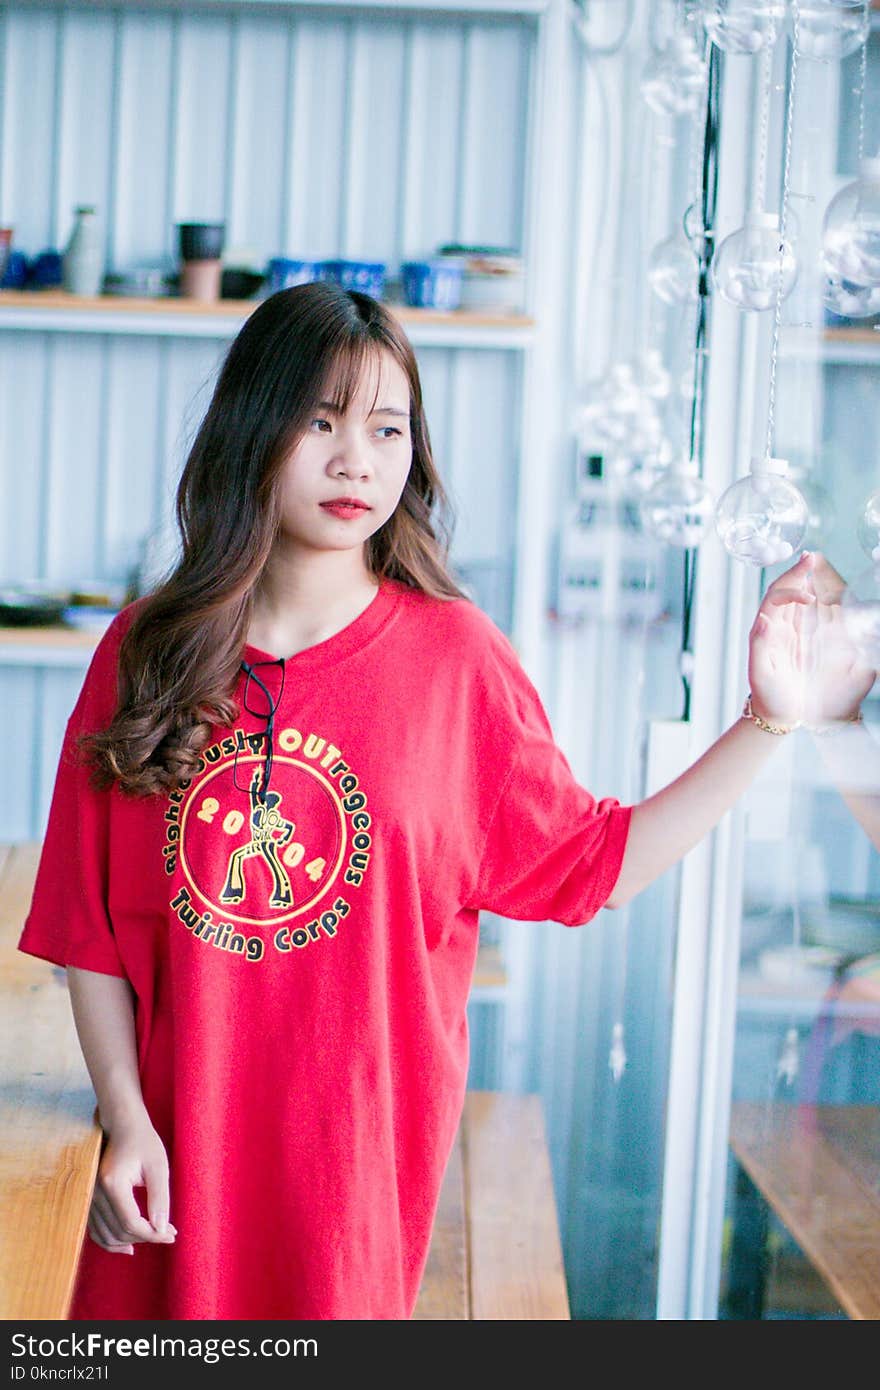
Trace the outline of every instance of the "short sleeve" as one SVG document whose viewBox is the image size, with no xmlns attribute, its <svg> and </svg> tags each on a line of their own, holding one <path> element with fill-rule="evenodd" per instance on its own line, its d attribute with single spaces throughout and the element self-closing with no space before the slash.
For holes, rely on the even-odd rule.
<svg viewBox="0 0 880 1390">
<path fill-rule="evenodd" d="M 491 702 L 491 716 L 496 722 L 496 738 L 510 749 L 511 762 L 494 806 L 483 845 L 475 890 L 465 906 L 492 911 L 503 917 L 532 921 L 555 921 L 571 926 L 585 924 L 605 905 L 619 876 L 633 808 L 612 797 L 598 800 L 576 780 L 567 758 L 557 744 L 540 697 L 505 639 L 497 647 L 502 659 L 496 666 L 497 691 Z"/>
<path fill-rule="evenodd" d="M 122 977 L 126 975 L 116 946 L 107 903 L 109 825 L 111 790 L 98 791 L 91 785 L 89 768 L 79 744 L 80 735 L 107 726 L 116 706 L 118 653 L 122 614 L 103 635 L 90 664 L 77 701 L 66 726 L 32 900 L 18 945 L 23 952 L 57 963 Z"/>
</svg>

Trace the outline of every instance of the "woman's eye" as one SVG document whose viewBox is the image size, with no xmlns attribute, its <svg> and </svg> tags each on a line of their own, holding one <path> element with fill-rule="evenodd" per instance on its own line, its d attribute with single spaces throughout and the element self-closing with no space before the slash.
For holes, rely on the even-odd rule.
<svg viewBox="0 0 880 1390">
<path fill-rule="evenodd" d="M 330 421 L 320 417 L 317 417 L 312 420 L 312 427 L 321 430 L 331 430 Z"/>
<path fill-rule="evenodd" d="M 379 432 L 380 436 L 387 438 L 401 435 L 401 431 L 395 427 L 387 426 L 389 427 L 380 427 Z"/>
</svg>

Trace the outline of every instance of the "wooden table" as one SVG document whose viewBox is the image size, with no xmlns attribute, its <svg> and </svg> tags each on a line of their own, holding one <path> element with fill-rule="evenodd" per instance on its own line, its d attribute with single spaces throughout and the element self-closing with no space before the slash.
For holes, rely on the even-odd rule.
<svg viewBox="0 0 880 1390">
<path fill-rule="evenodd" d="M 0 1320 L 63 1319 L 67 1315 L 100 1149 L 100 1133 L 94 1122 L 94 1096 L 75 1033 L 63 970 L 17 951 L 16 945 L 30 901 L 39 851 L 36 845 L 0 846 L 0 1125 L 4 1137 L 0 1159 Z M 442 1191 L 415 1320 L 570 1319 L 540 1097 L 470 1092 Z M 499 962 L 490 954 L 486 970 L 497 975 Z"/>
<path fill-rule="evenodd" d="M 82 1058 L 69 1005 L 65 972 L 14 949 L 30 901 L 38 854 L 37 846 L 0 847 L 0 1131 L 4 1135 L 0 1151 L 0 1319 L 62 1319 L 68 1307 L 100 1150 L 100 1133 L 93 1121 L 95 1098 Z"/>
<path fill-rule="evenodd" d="M 843 1106 L 734 1103 L 731 1114 L 730 1145 L 738 1167 L 729 1299 L 733 1317 L 761 1318 L 763 1300 L 766 1217 L 773 1210 L 850 1319 L 880 1319 L 880 1109 L 876 1106 Z M 752 1199 L 756 1189 L 762 1199 L 757 1207 Z"/>
</svg>

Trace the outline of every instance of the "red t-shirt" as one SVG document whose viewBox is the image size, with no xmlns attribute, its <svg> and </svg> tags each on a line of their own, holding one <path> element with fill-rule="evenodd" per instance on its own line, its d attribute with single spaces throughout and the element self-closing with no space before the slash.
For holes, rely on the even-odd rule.
<svg viewBox="0 0 880 1390">
<path fill-rule="evenodd" d="M 214 730 L 195 778 L 177 793 L 143 798 L 91 789 L 74 737 L 107 724 L 115 704 L 117 651 L 132 609 L 122 611 L 100 642 L 68 725 L 35 890 L 19 947 L 49 961 L 127 978 L 134 990 L 140 1076 L 146 1107 L 169 1152 L 174 1246 L 139 1244 L 128 1258 L 84 1242 L 71 1317 L 78 1319 L 405 1319 L 414 1311 L 441 1183 L 460 1118 L 468 1070 L 467 1001 L 477 949 L 480 908 L 521 920 L 583 924 L 605 904 L 619 873 L 631 811 L 611 798 L 598 802 L 576 780 L 511 644 L 480 608 L 466 600 L 440 600 L 387 579 L 364 611 L 339 633 L 279 663 L 254 667 L 276 703 L 272 764 L 265 802 L 259 794 L 266 771 L 266 702 L 253 681 L 239 721 Z M 269 654 L 248 645 L 243 660 L 271 662 Z"/>
</svg>

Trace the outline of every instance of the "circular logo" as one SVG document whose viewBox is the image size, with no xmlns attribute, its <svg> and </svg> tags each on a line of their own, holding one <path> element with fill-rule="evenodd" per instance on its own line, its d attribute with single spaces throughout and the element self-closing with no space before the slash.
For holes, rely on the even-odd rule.
<svg viewBox="0 0 880 1390">
<path fill-rule="evenodd" d="M 333 882 L 342 864 L 346 848 L 346 822 L 337 790 L 318 768 L 285 756 L 274 756 L 270 787 L 263 802 L 259 796 L 264 774 L 264 758 L 241 754 L 234 765 L 230 759 L 208 770 L 189 791 L 180 818 L 180 864 L 185 877 L 206 904 L 225 919 L 253 925 L 280 923 L 311 910 Z"/>
</svg>

